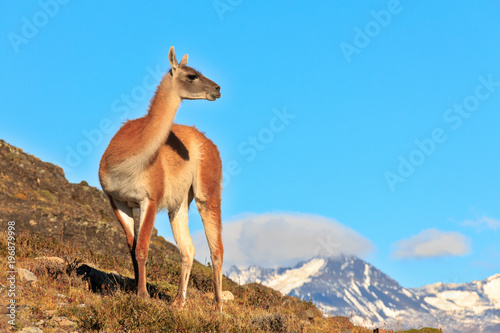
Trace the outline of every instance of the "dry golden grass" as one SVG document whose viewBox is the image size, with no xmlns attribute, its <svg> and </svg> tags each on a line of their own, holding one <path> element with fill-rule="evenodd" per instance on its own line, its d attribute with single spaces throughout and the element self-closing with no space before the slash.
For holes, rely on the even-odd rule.
<svg viewBox="0 0 500 333">
<path fill-rule="evenodd" d="M 86 282 L 76 275 L 75 269 L 80 262 L 90 263 L 101 270 L 114 271 L 124 276 L 131 276 L 132 268 L 129 260 L 94 253 L 76 248 L 32 234 L 17 235 L 16 254 L 17 267 L 22 267 L 36 273 L 39 282 L 33 283 L 17 281 L 18 297 L 17 328 L 37 325 L 45 332 L 60 332 L 61 328 L 53 319 L 57 317 L 66 317 L 75 323 L 75 327 L 66 328 L 66 331 L 94 332 L 341 332 L 347 328 L 354 332 L 372 332 L 372 329 L 353 326 L 346 317 L 332 318 L 325 318 L 319 309 L 309 302 L 288 296 L 282 296 L 279 292 L 257 284 L 239 286 L 228 279 L 224 280 L 224 290 L 230 290 L 234 295 L 236 300 L 225 302 L 223 314 L 211 311 L 212 301 L 209 294 L 213 292 L 211 268 L 197 263 L 194 265 L 188 292 L 188 300 L 184 309 L 178 309 L 170 306 L 170 301 L 176 293 L 180 269 L 179 262 L 171 258 L 159 257 L 151 258 L 148 263 L 148 280 L 161 296 L 143 300 L 133 293 L 120 290 L 113 293 L 101 294 L 90 292 Z M 55 256 L 64 258 L 69 265 L 64 271 L 35 259 L 42 256 Z M 0 237 L 0 264 L 5 268 L 7 253 L 6 232 L 1 232 Z M 6 292 L 1 292 L 0 300 L 3 305 L 6 301 Z M 4 282 L 7 274 L 3 269 L 0 273 L 0 279 Z"/>
</svg>

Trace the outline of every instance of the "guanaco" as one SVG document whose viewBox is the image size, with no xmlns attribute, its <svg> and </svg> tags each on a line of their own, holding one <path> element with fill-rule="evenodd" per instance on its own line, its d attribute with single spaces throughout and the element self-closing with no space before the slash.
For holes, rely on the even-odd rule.
<svg viewBox="0 0 500 333">
<path fill-rule="evenodd" d="M 161 210 L 167 209 L 174 238 L 180 252 L 181 264 L 181 273 L 178 291 L 173 303 L 176 307 L 183 307 L 186 299 L 186 292 L 195 252 L 188 228 L 188 208 L 194 198 L 203 223 L 211 255 L 211 259 L 214 272 L 214 285 L 215 291 L 214 306 L 216 310 L 222 311 L 222 277 L 223 251 L 221 216 L 222 167 L 219 152 L 215 144 L 194 127 L 173 124 L 176 112 L 183 99 L 203 99 L 214 101 L 221 96 L 220 86 L 187 65 L 188 55 L 184 55 L 178 64 L 173 45 L 168 56 L 171 68 L 163 77 L 152 100 L 147 114 L 140 118 L 128 121 L 122 126 L 111 140 L 102 157 L 99 170 L 99 177 L 102 188 L 109 198 L 113 210 L 125 233 L 133 264 L 138 296 L 148 297 L 145 266 L 148 255 L 150 238 L 156 214 Z M 137 230 L 135 226 L 133 209 L 139 209 L 139 220 Z"/>
</svg>

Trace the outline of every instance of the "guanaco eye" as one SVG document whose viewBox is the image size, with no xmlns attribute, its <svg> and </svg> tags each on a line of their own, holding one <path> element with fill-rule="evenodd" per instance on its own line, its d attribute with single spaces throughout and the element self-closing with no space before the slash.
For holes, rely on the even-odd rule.
<svg viewBox="0 0 500 333">
<path fill-rule="evenodd" d="M 198 77 L 197 75 L 189 74 L 191 75 L 187 75 L 187 76 L 190 81 L 193 81 L 199 78 Z"/>
</svg>

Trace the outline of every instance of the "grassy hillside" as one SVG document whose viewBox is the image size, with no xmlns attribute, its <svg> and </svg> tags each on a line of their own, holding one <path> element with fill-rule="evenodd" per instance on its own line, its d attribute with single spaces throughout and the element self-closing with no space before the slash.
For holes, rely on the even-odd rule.
<svg viewBox="0 0 500 333">
<path fill-rule="evenodd" d="M 354 332 L 372 332 L 366 328 L 354 327 L 346 317 L 324 318 L 319 310 L 312 303 L 289 296 L 282 296 L 279 292 L 257 284 L 239 286 L 228 279 L 224 279 L 224 289 L 234 293 L 235 300 L 225 302 L 224 313 L 212 312 L 212 268 L 198 263 L 194 265 L 192 277 L 189 284 L 188 299 L 185 309 L 172 308 L 169 303 L 177 291 L 180 268 L 178 260 L 159 255 L 152 258 L 148 263 L 148 279 L 151 283 L 152 298 L 147 300 L 140 299 L 132 292 L 120 288 L 113 292 L 106 291 L 92 292 L 84 279 L 77 275 L 78 267 L 84 263 L 107 272 L 113 271 L 121 276 L 134 276 L 129 259 L 95 253 L 91 250 L 79 249 L 29 232 L 19 235 L 16 244 L 17 267 L 27 268 L 37 276 L 38 282 L 16 281 L 18 298 L 17 327 L 38 327 L 45 332 L 79 331 L 124 332 L 339 332 L 349 328 Z M 7 263 L 7 234 L 3 231 L 0 235 L 0 264 L 5 268 Z M 39 257 L 59 257 L 65 260 L 66 264 L 55 264 Z M 0 298 L 2 305 L 7 304 L 6 293 L 2 291 Z M 61 318 L 74 324 L 66 326 L 60 326 Z M 1 271 L 0 280 L 6 281 L 7 272 Z M 9 326 L 3 320 L 3 329 Z"/>
</svg>

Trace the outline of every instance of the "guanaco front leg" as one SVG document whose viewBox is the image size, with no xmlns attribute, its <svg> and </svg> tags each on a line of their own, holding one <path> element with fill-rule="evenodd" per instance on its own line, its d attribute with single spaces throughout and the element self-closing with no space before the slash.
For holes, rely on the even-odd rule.
<svg viewBox="0 0 500 333">
<path fill-rule="evenodd" d="M 135 228 L 133 213 L 132 209 L 125 203 L 121 201 L 115 199 L 109 196 L 110 202 L 114 212 L 118 220 L 122 226 L 125 233 L 128 246 L 129 250 L 131 254 L 133 264 L 135 277 L 135 281 L 136 287 L 138 282 L 138 267 L 135 252 L 136 247 Z"/>
<path fill-rule="evenodd" d="M 176 209 L 170 212 L 169 215 L 173 236 L 180 251 L 181 263 L 181 273 L 178 292 L 174 300 L 173 305 L 179 307 L 183 307 L 185 302 L 188 282 L 193 262 L 195 251 L 190 235 L 188 225 L 188 204 L 187 199 Z"/>
</svg>

